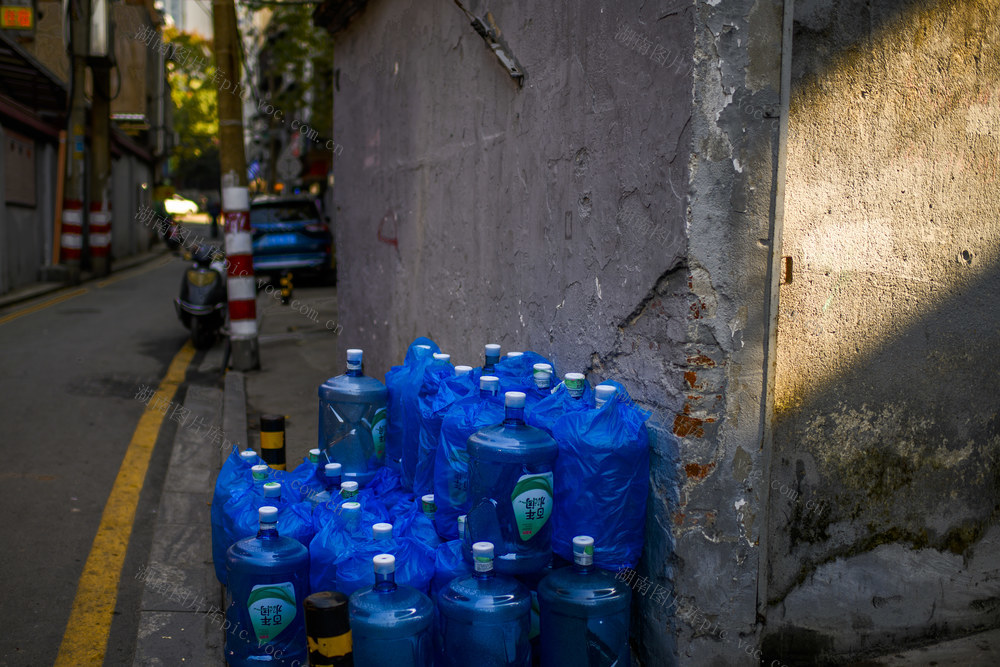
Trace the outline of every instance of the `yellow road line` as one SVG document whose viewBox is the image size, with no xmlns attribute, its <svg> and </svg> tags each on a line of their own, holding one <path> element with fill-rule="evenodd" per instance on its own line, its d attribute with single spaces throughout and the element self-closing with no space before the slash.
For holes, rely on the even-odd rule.
<svg viewBox="0 0 1000 667">
<path fill-rule="evenodd" d="M 7 323 L 25 315 L 30 314 L 88 292 L 88 288 L 81 288 L 34 305 L 4 316 L 0 318 L 0 325 Z"/>
<path fill-rule="evenodd" d="M 153 407 L 158 401 L 151 398 L 132 437 L 102 515 L 101 521 L 77 588 L 70 616 L 55 663 L 56 667 L 103 664 L 124 560 L 132 531 L 139 495 L 143 486 L 151 455 L 165 415 Z M 173 359 L 166 374 L 155 394 L 170 404 L 196 351 L 189 340 Z"/>
</svg>

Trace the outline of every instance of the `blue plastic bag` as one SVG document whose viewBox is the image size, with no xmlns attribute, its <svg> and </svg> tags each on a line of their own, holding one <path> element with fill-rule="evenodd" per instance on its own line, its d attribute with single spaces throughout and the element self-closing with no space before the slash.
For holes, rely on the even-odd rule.
<svg viewBox="0 0 1000 667">
<path fill-rule="evenodd" d="M 333 516 L 341 514 L 343 503 L 348 502 L 358 502 L 362 507 L 364 513 L 371 515 L 373 519 L 372 523 L 385 522 L 390 521 L 390 514 L 370 489 L 366 488 L 361 490 L 356 494 L 350 497 L 345 497 L 342 492 L 336 494 L 329 500 L 314 507 L 312 511 L 312 522 L 316 533 L 320 532 L 327 524 Z"/>
<path fill-rule="evenodd" d="M 455 402 L 446 410 L 442 420 L 441 433 L 436 454 L 434 474 L 434 492 L 437 509 L 434 521 L 438 534 L 444 539 L 455 539 L 458 535 L 457 520 L 460 515 L 468 513 L 471 504 L 467 494 L 468 470 L 469 457 L 466 448 L 467 438 L 482 428 L 502 422 L 505 414 L 502 397 L 483 397 L 477 394 Z"/>
<path fill-rule="evenodd" d="M 225 509 L 232 521 L 227 538 L 232 540 L 230 545 L 242 539 L 256 535 L 259 528 L 259 508 L 270 504 L 278 509 L 277 529 L 280 535 L 298 540 L 307 549 L 315 534 L 312 519 L 311 508 L 300 501 L 297 494 L 288 494 L 283 485 L 281 490 L 282 494 L 281 498 L 265 497 L 255 488 L 239 497 L 231 499 Z"/>
<path fill-rule="evenodd" d="M 547 359 L 532 351 L 525 351 L 521 355 L 513 357 L 504 357 L 496 366 L 495 375 L 499 378 L 500 382 L 501 395 L 508 391 L 519 391 L 527 393 L 536 387 L 533 374 L 533 368 L 535 363 L 544 363 L 553 364 Z"/>
<path fill-rule="evenodd" d="M 396 556 L 396 584 L 409 585 L 426 594 L 429 590 L 430 583 L 434 573 L 434 550 L 419 541 L 405 537 L 395 537 L 377 540 L 369 536 L 354 540 L 350 548 L 342 552 L 335 560 L 336 576 L 336 588 L 332 589 L 349 596 L 358 589 L 374 585 L 375 581 L 372 560 L 374 556 L 385 553 Z"/>
<path fill-rule="evenodd" d="M 388 467 L 383 467 L 376 474 L 365 490 L 381 503 L 387 515 L 391 515 L 391 510 L 402 500 L 412 501 L 413 494 L 403 489 L 401 474 L 397 471 Z"/>
<path fill-rule="evenodd" d="M 473 573 L 473 568 L 463 557 L 463 540 L 455 539 L 440 544 L 435 551 L 434 575 L 431 583 L 430 592 L 431 599 L 437 604 L 437 594 L 450 583 L 454 578 Z"/>
<path fill-rule="evenodd" d="M 405 411 L 403 405 L 403 399 L 411 383 L 416 367 L 422 365 L 423 360 L 418 359 L 417 345 L 428 345 L 431 351 L 426 355 L 429 359 L 431 353 L 440 351 L 438 345 L 428 338 L 418 337 L 409 345 L 403 365 L 393 367 L 385 374 L 385 383 L 388 393 L 388 421 L 386 431 L 386 464 L 398 470 L 401 465 L 403 445 L 406 434 Z"/>
<path fill-rule="evenodd" d="M 382 517 L 371 513 L 362 508 L 360 513 L 352 517 L 349 512 L 335 511 L 330 513 L 329 519 L 316 534 L 309 547 L 310 557 L 310 583 L 312 592 L 327 591 L 336 591 L 336 561 L 339 556 L 352 548 L 354 543 L 363 539 L 371 534 L 371 526 L 382 521 Z"/>
<path fill-rule="evenodd" d="M 595 539 L 594 565 L 612 572 L 635 567 L 643 549 L 646 507 L 649 490 L 649 457 L 648 434 L 645 423 L 649 415 L 633 404 L 623 386 L 615 382 L 604 382 L 616 386 L 619 391 L 600 408 L 570 412 L 556 421 L 552 432 L 560 451 L 554 469 L 555 512 L 553 516 L 553 551 L 563 558 L 572 559 L 572 538 L 578 535 L 589 535 Z"/>
<path fill-rule="evenodd" d="M 405 488 L 408 479 L 412 477 L 410 487 L 417 496 L 432 492 L 433 486 L 433 454 L 436 447 L 440 429 L 440 417 L 436 415 L 432 405 L 441 385 L 446 379 L 454 377 L 454 367 L 449 361 L 435 360 L 426 366 L 416 397 L 417 413 L 417 423 L 416 436 L 412 448 L 408 443 L 404 443 L 402 474 Z"/>
<path fill-rule="evenodd" d="M 434 550 L 441 542 L 434 525 L 432 518 L 424 512 L 422 497 L 401 506 L 397 506 L 391 521 L 394 527 L 394 535 L 401 537 L 410 537 L 422 542 Z"/>
<path fill-rule="evenodd" d="M 564 382 L 560 382 L 548 397 L 543 398 L 533 405 L 525 407 L 525 421 L 530 425 L 544 430 L 552 436 L 554 425 L 559 418 L 570 413 L 585 411 L 594 407 L 595 400 L 593 391 L 590 387 L 588 382 L 584 381 L 583 386 L 584 394 L 579 398 L 572 397 Z"/>
<path fill-rule="evenodd" d="M 234 494 L 242 495 L 252 484 L 250 467 L 260 461 L 256 454 L 252 462 L 245 461 L 241 458 L 238 448 L 234 446 L 229 456 L 223 464 L 216 481 L 210 513 L 213 559 L 216 575 L 221 583 L 226 583 L 225 553 L 230 544 L 224 544 L 227 539 L 224 528 L 225 520 L 224 507 Z"/>
</svg>

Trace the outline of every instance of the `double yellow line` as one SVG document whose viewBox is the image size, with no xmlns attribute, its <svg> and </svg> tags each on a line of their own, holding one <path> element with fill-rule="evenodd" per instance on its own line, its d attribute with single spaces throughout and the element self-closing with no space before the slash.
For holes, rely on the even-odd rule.
<svg viewBox="0 0 1000 667">
<path fill-rule="evenodd" d="M 83 665 L 99 665 L 103 663 L 118 592 L 122 569 L 131 534 L 138 502 L 155 443 L 165 415 L 154 407 L 159 401 L 151 398 L 132 437 L 104 510 L 99 527 L 77 588 L 70 616 L 55 663 L 56 667 L 77 667 Z M 173 399 L 195 353 L 189 340 L 173 359 L 155 394 L 169 404 Z"/>
</svg>

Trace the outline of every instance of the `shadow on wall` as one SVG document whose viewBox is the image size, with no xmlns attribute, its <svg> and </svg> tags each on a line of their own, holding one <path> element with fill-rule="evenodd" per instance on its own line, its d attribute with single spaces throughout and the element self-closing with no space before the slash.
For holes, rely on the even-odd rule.
<svg viewBox="0 0 1000 667">
<path fill-rule="evenodd" d="M 1000 204 L 996 187 L 1000 129 L 1000 70 L 996 62 L 998 30 L 995 2 L 874 2 L 842 0 L 834 2 L 797 2 L 783 254 L 795 258 L 794 282 L 781 287 L 773 453 L 769 494 L 765 659 L 778 657 L 788 665 L 835 663 L 841 658 L 931 642 L 1000 625 L 1000 584 L 995 559 L 1000 541 L 1000 433 L 997 346 L 1000 341 L 1000 227 L 995 214 Z"/>
</svg>

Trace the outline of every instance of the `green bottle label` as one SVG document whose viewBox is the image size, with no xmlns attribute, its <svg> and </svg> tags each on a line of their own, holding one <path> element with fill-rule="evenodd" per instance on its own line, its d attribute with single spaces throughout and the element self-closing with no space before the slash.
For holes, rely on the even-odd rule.
<svg viewBox="0 0 1000 667">
<path fill-rule="evenodd" d="M 371 433 L 376 457 L 380 460 L 384 458 L 387 421 L 387 408 L 383 407 L 377 410 L 373 417 L 371 425 Z"/>
<path fill-rule="evenodd" d="M 249 597 L 248 606 L 251 621 L 259 643 L 263 644 L 270 643 L 295 619 L 297 612 L 297 605 L 295 595 L 294 586 L 290 581 L 279 584 L 269 584 L 253 586 Z"/>
<path fill-rule="evenodd" d="M 553 502 L 553 473 L 546 473 L 521 475 L 511 495 L 512 504 L 520 538 L 523 542 L 529 540 L 539 532 L 548 520 L 552 512 Z"/>
</svg>

